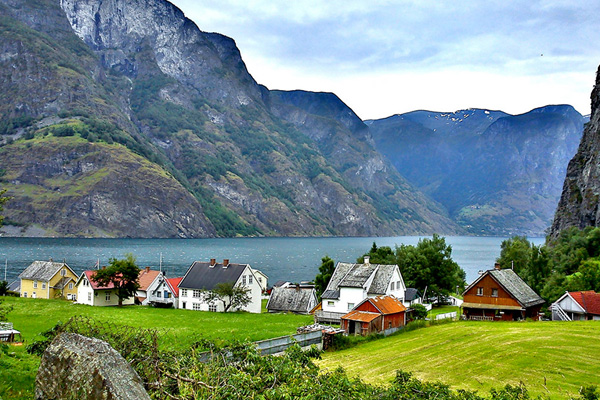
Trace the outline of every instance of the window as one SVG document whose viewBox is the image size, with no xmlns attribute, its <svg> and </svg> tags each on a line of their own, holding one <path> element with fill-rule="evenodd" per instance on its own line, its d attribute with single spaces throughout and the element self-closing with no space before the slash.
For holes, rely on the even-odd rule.
<svg viewBox="0 0 600 400">
<path fill-rule="evenodd" d="M 477 296 L 483 296 L 483 287 L 477 287 Z"/>
<path fill-rule="evenodd" d="M 27 292 L 24 292 L 23 295 L 24 298 L 27 298 L 28 296 Z"/>
<path fill-rule="evenodd" d="M 201 290 L 195 290 L 197 289 L 193 290 L 193 297 L 196 298 L 200 298 L 201 296 Z M 195 302 L 194 304 L 196 304 Z"/>
<path fill-rule="evenodd" d="M 66 269 L 62 269 L 61 272 L 61 276 L 64 276 L 62 277 L 66 276 Z"/>
<path fill-rule="evenodd" d="M 498 289 L 496 288 L 492 288 L 492 297 L 498 297 Z"/>
<path fill-rule="evenodd" d="M 391 282 L 391 291 L 394 291 L 395 289 L 395 282 Z"/>
<path fill-rule="evenodd" d="M 187 289 L 181 289 L 181 297 L 187 297 Z"/>
<path fill-rule="evenodd" d="M 201 309 L 201 304 L 199 303 L 193 303 L 193 310 L 200 311 Z"/>
<path fill-rule="evenodd" d="M 88 301 L 91 301 L 92 299 L 92 294 L 90 291 L 88 294 Z"/>
<path fill-rule="evenodd" d="M 212 312 L 217 312 L 217 308 L 216 304 L 212 303 L 210 304 L 209 305 L 209 311 Z"/>
<path fill-rule="evenodd" d="M 44 281 L 42 284 L 42 289 L 46 289 L 46 284 Z"/>
<path fill-rule="evenodd" d="M 258 281 L 261 285 L 262 283 L 262 278 L 260 277 L 259 276 Z"/>
<path fill-rule="evenodd" d="M 333 307 L 335 303 L 334 301 L 328 301 L 327 304 L 328 306 L 332 306 Z"/>
<path fill-rule="evenodd" d="M 397 280 L 396 285 L 397 290 L 399 290 L 401 286 L 400 283 L 402 282 L 398 281 Z"/>
<path fill-rule="evenodd" d="M 248 284 L 253 284 L 253 277 L 254 276 L 250 275 L 248 277 Z"/>
<path fill-rule="evenodd" d="M 159 298 L 163 297 L 162 296 L 162 292 L 161 291 L 157 291 L 159 292 L 156 292 L 156 296 Z"/>
<path fill-rule="evenodd" d="M 353 309 L 355 304 L 353 303 L 348 303 L 348 311 L 352 310 Z"/>
<path fill-rule="evenodd" d="M 246 275 L 243 275 L 242 278 L 242 285 L 244 285 L 245 287 L 246 283 Z"/>
<path fill-rule="evenodd" d="M 73 283 L 71 281 L 69 284 L 69 288 L 71 291 L 74 287 Z"/>
<path fill-rule="evenodd" d="M 165 298 L 171 298 L 171 293 L 166 291 L 165 292 Z"/>
<path fill-rule="evenodd" d="M 33 288 L 36 289 L 38 288 L 38 282 L 37 280 L 33 282 Z"/>
<path fill-rule="evenodd" d="M 107 301 L 107 302 L 111 300 L 111 292 L 106 292 L 105 297 L 105 301 Z"/>
</svg>

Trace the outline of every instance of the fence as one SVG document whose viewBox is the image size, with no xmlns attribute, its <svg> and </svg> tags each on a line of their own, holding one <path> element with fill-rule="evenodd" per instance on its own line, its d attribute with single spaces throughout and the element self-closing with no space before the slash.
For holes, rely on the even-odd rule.
<svg viewBox="0 0 600 400">
<path fill-rule="evenodd" d="M 451 312 L 447 313 L 439 314 L 435 316 L 435 320 L 439 320 L 451 318 L 456 318 L 457 316 L 457 312 Z"/>
<path fill-rule="evenodd" d="M 322 336 L 323 334 L 320 330 L 318 331 L 281 337 L 254 342 L 263 355 L 275 354 L 286 350 L 287 348 L 296 343 L 302 347 L 306 347 L 314 344 L 318 346 L 318 347 L 322 345 Z"/>
</svg>

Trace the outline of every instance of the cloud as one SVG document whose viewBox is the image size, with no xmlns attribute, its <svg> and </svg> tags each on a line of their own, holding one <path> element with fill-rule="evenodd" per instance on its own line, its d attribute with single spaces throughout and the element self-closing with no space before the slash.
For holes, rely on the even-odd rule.
<svg viewBox="0 0 600 400">
<path fill-rule="evenodd" d="M 176 4 L 203 30 L 222 33 L 235 39 L 242 52 L 242 56 L 255 79 L 271 88 L 318 90 L 333 90 L 361 114 L 372 116 L 377 111 L 369 110 L 355 99 L 370 97 L 370 104 L 384 98 L 392 101 L 402 95 L 420 98 L 419 87 L 435 90 L 427 79 L 449 87 L 435 97 L 445 99 L 449 111 L 457 102 L 456 90 L 472 94 L 473 106 L 479 106 L 478 87 L 469 87 L 494 80 L 517 90 L 533 90 L 526 94 L 513 92 L 513 96 L 538 99 L 534 107 L 546 104 L 547 92 L 553 90 L 564 93 L 564 102 L 573 101 L 573 89 L 559 79 L 572 79 L 581 100 L 574 105 L 583 112 L 589 112 L 589 92 L 594 82 L 593 76 L 600 59 L 600 49 L 595 45 L 600 18 L 593 1 L 479 1 L 465 2 L 443 1 L 384 1 L 332 0 L 325 2 L 313 0 L 299 0 L 292 2 L 253 0 L 207 0 L 200 3 L 192 0 L 174 0 Z M 399 101 L 397 112 L 409 110 L 411 106 Z M 411 81 L 404 89 L 389 82 Z M 370 86 L 379 90 L 371 96 L 365 91 Z M 388 109 L 388 104 L 381 103 L 379 110 Z M 589 79 L 586 85 L 580 84 L 584 79 Z M 451 73 L 460 74 L 453 79 Z"/>
</svg>

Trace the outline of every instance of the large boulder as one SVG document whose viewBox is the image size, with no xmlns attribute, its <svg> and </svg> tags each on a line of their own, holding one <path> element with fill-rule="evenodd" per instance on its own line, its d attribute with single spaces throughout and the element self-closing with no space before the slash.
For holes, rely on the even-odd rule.
<svg viewBox="0 0 600 400">
<path fill-rule="evenodd" d="M 36 387 L 35 391 L 36 399 L 79 399 L 130 400 L 150 399 L 143 386 L 141 379 L 124 358 L 106 342 L 72 333 L 63 333 L 55 338 L 43 355 L 36 379 Z"/>
</svg>

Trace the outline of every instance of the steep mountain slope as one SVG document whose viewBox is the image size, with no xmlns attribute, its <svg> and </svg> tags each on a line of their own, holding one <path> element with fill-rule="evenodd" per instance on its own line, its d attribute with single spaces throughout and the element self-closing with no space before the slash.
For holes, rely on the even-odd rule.
<svg viewBox="0 0 600 400">
<path fill-rule="evenodd" d="M 600 132 L 600 67 L 599 67 L 594 88 L 591 94 L 591 100 L 592 112 L 590 121 L 586 126 L 577 152 L 569 163 L 560 199 L 550 232 L 551 238 L 556 238 L 561 230 L 571 227 L 583 228 L 589 226 L 600 226 L 600 220 Z"/>
<path fill-rule="evenodd" d="M 375 151 L 363 123 L 345 105 L 316 111 L 258 85 L 248 73 L 234 41 L 221 35 L 202 32 L 173 5 L 163 0 L 102 0 L 29 0 L 19 2 L 0 0 L 0 75 L 0 91 L 6 94 L 0 108 L 2 142 L 0 157 L 9 161 L 23 151 L 23 146 L 53 136 L 63 146 L 76 146 L 67 136 L 109 145 L 104 151 L 126 151 L 114 143 L 126 146 L 130 161 L 142 169 L 145 162 L 151 162 L 167 180 L 141 179 L 177 189 L 179 199 L 188 198 L 195 217 L 178 222 L 183 228 L 158 230 L 168 236 L 253 235 L 386 235 L 460 231 L 440 207 L 407 184 Z M 23 182 L 31 182 L 39 192 L 48 184 L 27 175 L 32 169 L 8 168 L 4 179 L 15 199 L 5 207 L 8 218 L 18 224 L 36 223 L 53 234 L 130 236 L 136 233 L 122 231 L 120 226 L 100 223 L 94 218 L 86 218 L 89 228 L 69 229 L 55 223 L 59 214 L 34 221 L 23 218 L 32 205 L 18 186 Z M 160 220 L 162 211 L 143 199 L 132 197 L 150 220 Z M 111 189 L 127 198 L 131 189 L 122 178 L 110 181 Z M 68 179 L 54 178 L 55 190 L 68 191 Z M 296 120 L 310 121 L 303 126 L 281 112 L 293 106 Z M 159 235 L 135 229 L 135 224 L 128 224 L 140 236 Z M 70 160 L 58 157 L 61 171 Z M 157 192 L 159 201 L 169 201 L 165 193 Z M 103 163 L 93 167 L 101 171 Z M 164 223 L 176 225 L 173 219 Z"/>
<path fill-rule="evenodd" d="M 558 199 L 567 161 L 574 152 L 586 119 L 570 106 L 546 106 L 522 115 L 513 116 L 502 112 L 477 109 L 463 110 L 452 113 L 439 113 L 419 111 L 368 122 L 378 149 L 390 159 L 399 172 L 427 194 L 444 205 L 455 220 L 474 234 L 511 235 L 515 234 L 542 235 L 549 225 Z"/>
</svg>

